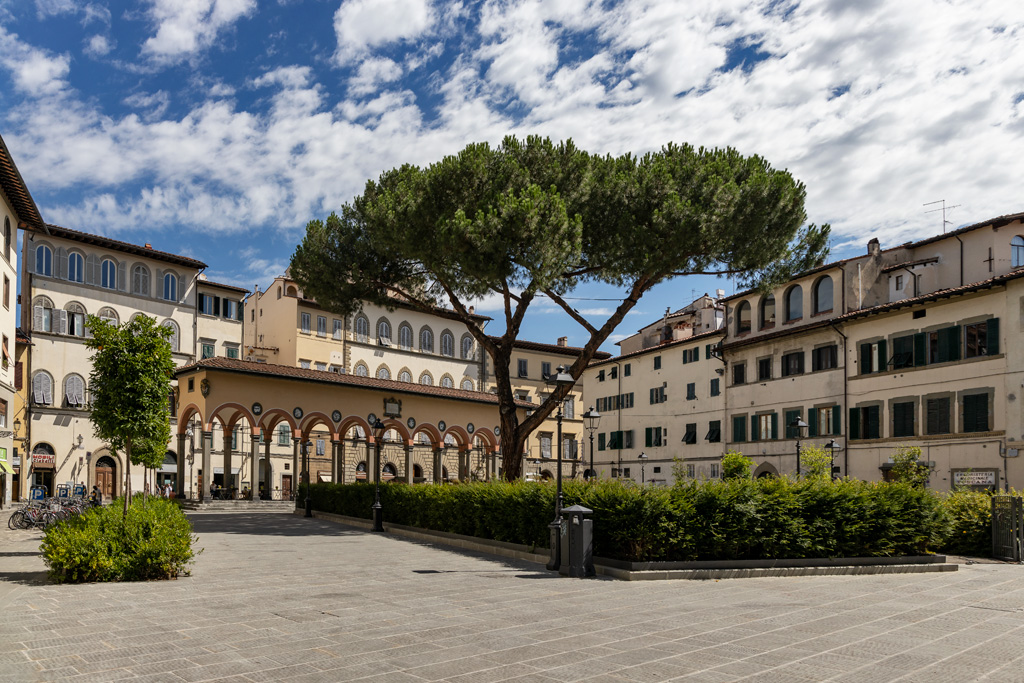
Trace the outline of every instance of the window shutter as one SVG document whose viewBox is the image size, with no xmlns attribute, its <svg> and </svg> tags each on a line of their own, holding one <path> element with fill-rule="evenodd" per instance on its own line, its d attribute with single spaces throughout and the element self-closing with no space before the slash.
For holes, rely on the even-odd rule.
<svg viewBox="0 0 1024 683">
<path fill-rule="evenodd" d="M 42 374 L 43 401 L 45 405 L 50 405 L 53 403 L 52 394 L 52 383 L 48 375 Z"/>
<path fill-rule="evenodd" d="M 605 433 L 598 433 L 598 450 L 603 451 L 606 449 L 606 437 Z"/>
<path fill-rule="evenodd" d="M 85 262 L 84 275 L 83 279 L 85 284 L 94 285 L 99 285 L 99 279 L 97 275 L 99 264 L 97 257 L 91 254 L 86 256 Z"/>
<path fill-rule="evenodd" d="M 55 309 L 54 311 L 57 315 L 57 319 L 58 323 L 54 331 L 60 334 L 67 334 L 68 330 L 67 319 L 68 318 L 67 311 L 63 309 Z"/>
<path fill-rule="evenodd" d="M 913 365 L 917 367 L 926 365 L 927 361 L 927 334 L 922 332 L 914 334 L 914 344 L 913 348 L 914 360 Z"/>
<path fill-rule="evenodd" d="M 61 247 L 57 249 L 57 267 L 55 275 L 57 278 L 64 279 L 68 279 L 68 263 L 69 259 L 67 250 L 65 248 Z"/>
<path fill-rule="evenodd" d="M 860 439 L 860 431 L 859 408 L 849 408 L 849 439 Z"/>
<path fill-rule="evenodd" d="M 159 268 L 155 270 L 155 280 L 153 289 L 151 293 L 153 298 L 164 299 L 165 288 L 164 277 L 164 271 Z"/>
<path fill-rule="evenodd" d="M 240 300 L 237 304 L 236 309 L 236 321 L 243 321 L 244 308 L 244 301 Z"/>
<path fill-rule="evenodd" d="M 959 360 L 961 355 L 960 350 L 961 330 L 961 326 L 958 325 L 947 328 L 949 355 L 948 359 L 952 361 Z"/>
<path fill-rule="evenodd" d="M 29 273 L 35 273 L 36 271 L 35 266 L 37 245 L 30 244 L 26 250 L 26 260 L 25 267 Z"/>
<path fill-rule="evenodd" d="M 712 355 L 711 352 L 711 344 L 706 344 L 705 347 L 705 359 L 710 359 Z"/>
<path fill-rule="evenodd" d="M 1000 331 L 998 318 L 989 318 L 986 323 L 986 333 L 987 355 L 998 355 L 1000 352 Z"/>
<path fill-rule="evenodd" d="M 808 418 L 807 422 L 809 427 L 808 432 L 808 437 L 814 437 L 818 436 L 818 408 L 810 408 L 808 411 Z"/>
<path fill-rule="evenodd" d="M 32 379 L 32 400 L 38 404 L 42 403 L 42 373 L 37 373 Z"/>
<path fill-rule="evenodd" d="M 213 316 L 220 316 L 220 297 L 214 296 L 212 297 L 213 303 Z"/>
<path fill-rule="evenodd" d="M 645 429 L 645 447 L 652 447 L 652 428 L 649 427 Z"/>
<path fill-rule="evenodd" d="M 872 372 L 872 345 L 869 343 L 861 344 L 860 361 L 860 370 L 859 374 L 868 374 Z"/>
<path fill-rule="evenodd" d="M 746 440 L 745 417 L 741 416 L 734 416 L 733 421 L 733 442 L 745 442 Z"/>
<path fill-rule="evenodd" d="M 888 363 L 887 340 L 883 339 L 878 342 L 878 355 L 877 372 L 885 372 L 888 368 Z"/>
<path fill-rule="evenodd" d="M 44 308 L 41 306 L 33 306 L 33 331 L 43 331 L 44 327 Z"/>
<path fill-rule="evenodd" d="M 835 405 L 832 409 L 832 419 L 833 435 L 837 436 L 841 435 L 841 409 L 839 405 Z"/>
<path fill-rule="evenodd" d="M 127 291 L 126 264 L 125 261 L 117 264 L 116 274 L 117 282 L 117 290 L 122 292 Z"/>
<path fill-rule="evenodd" d="M 761 438 L 759 427 L 759 417 L 756 415 L 751 415 L 751 441 L 759 441 Z"/>
<path fill-rule="evenodd" d="M 771 413 L 771 435 L 770 437 L 773 441 L 778 439 L 778 413 Z"/>
<path fill-rule="evenodd" d="M 879 423 L 880 411 L 880 406 L 870 406 L 866 412 L 866 422 L 864 430 L 865 434 L 865 438 L 870 438 L 874 439 L 880 437 Z"/>
<path fill-rule="evenodd" d="M 15 363 L 14 380 L 14 384 L 16 391 L 21 391 L 23 388 L 23 363 L 19 361 Z"/>
</svg>

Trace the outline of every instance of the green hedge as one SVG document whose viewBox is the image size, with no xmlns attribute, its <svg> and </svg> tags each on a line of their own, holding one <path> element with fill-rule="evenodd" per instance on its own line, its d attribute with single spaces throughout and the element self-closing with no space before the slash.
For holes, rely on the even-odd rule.
<svg viewBox="0 0 1024 683">
<path fill-rule="evenodd" d="M 946 539 L 941 549 L 948 554 L 963 555 L 977 557 L 989 557 L 992 551 L 992 528 L 991 515 L 992 501 L 990 493 L 962 490 L 951 492 L 945 496 L 943 502 L 948 518 L 948 525 Z"/>
<path fill-rule="evenodd" d="M 174 578 L 187 572 L 196 554 L 192 547 L 196 540 L 190 523 L 176 503 L 162 498 L 136 496 L 124 517 L 123 499 L 116 499 L 108 506 L 97 507 L 69 520 L 50 527 L 45 531 L 41 549 L 51 579 L 57 583 L 132 581 Z"/>
<path fill-rule="evenodd" d="M 671 488 L 641 487 L 608 480 L 594 484 L 572 481 L 564 483 L 565 505 L 580 504 L 593 510 L 595 556 L 628 561 L 662 561 L 916 555 L 939 548 L 948 534 L 949 521 L 940 498 L 932 492 L 904 485 L 852 481 L 780 479 L 685 482 Z M 554 486 L 545 483 L 505 482 L 456 485 L 409 485 L 393 483 L 380 486 L 386 522 L 542 547 L 548 546 L 547 525 L 553 516 Z M 313 484 L 311 499 L 315 510 L 369 519 L 374 493 L 372 484 Z"/>
</svg>

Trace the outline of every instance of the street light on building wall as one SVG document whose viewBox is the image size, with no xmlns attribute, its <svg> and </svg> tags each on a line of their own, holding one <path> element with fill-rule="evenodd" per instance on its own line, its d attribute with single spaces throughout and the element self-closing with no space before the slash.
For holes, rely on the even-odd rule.
<svg viewBox="0 0 1024 683">
<path fill-rule="evenodd" d="M 589 470 L 591 479 L 596 479 L 596 473 L 594 469 L 594 433 L 598 427 L 601 416 L 602 415 L 591 406 L 583 415 L 585 426 L 589 436 L 590 456 L 590 466 Z"/>
<path fill-rule="evenodd" d="M 789 424 L 789 427 L 796 429 L 796 469 L 797 477 L 799 477 L 801 473 L 801 445 L 800 440 L 806 437 L 809 428 L 808 424 L 798 417 Z"/>
<path fill-rule="evenodd" d="M 555 514 L 553 521 L 549 524 L 551 545 L 551 556 L 547 568 L 551 570 L 558 570 L 561 565 L 561 545 L 560 538 L 562 527 L 562 473 L 563 451 L 562 435 L 563 401 L 559 400 L 556 417 L 557 423 L 557 460 Z M 556 393 L 560 387 L 572 386 L 576 382 L 566 371 L 565 365 L 563 365 L 558 367 L 555 375 L 547 380 L 547 384 L 553 387 Z"/>
</svg>

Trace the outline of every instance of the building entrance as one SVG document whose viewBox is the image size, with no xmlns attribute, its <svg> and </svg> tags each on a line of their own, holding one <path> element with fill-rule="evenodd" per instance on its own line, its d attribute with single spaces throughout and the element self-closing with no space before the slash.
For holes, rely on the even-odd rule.
<svg viewBox="0 0 1024 683">
<path fill-rule="evenodd" d="M 109 501 L 114 497 L 116 492 L 115 483 L 116 463 L 110 456 L 103 456 L 97 462 L 95 470 L 95 485 L 99 487 L 104 499 Z"/>
</svg>

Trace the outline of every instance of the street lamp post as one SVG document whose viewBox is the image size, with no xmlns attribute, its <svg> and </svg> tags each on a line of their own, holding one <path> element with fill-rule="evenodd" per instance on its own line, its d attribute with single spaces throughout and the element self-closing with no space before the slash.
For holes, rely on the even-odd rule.
<svg viewBox="0 0 1024 683">
<path fill-rule="evenodd" d="M 645 464 L 648 457 L 645 452 L 641 452 L 641 453 L 638 457 L 641 463 L 641 484 L 645 486 Z"/>
<path fill-rule="evenodd" d="M 192 425 L 190 424 L 186 431 L 186 435 L 188 436 L 190 445 L 187 461 L 189 465 L 189 500 L 192 500 L 193 491 L 192 486 L 194 459 L 195 456 L 194 451 L 194 430 Z"/>
<path fill-rule="evenodd" d="M 562 493 L 562 464 L 563 454 L 562 433 L 563 403 L 560 399 L 558 403 L 557 422 L 557 460 L 555 514 L 553 521 L 549 524 L 551 545 L 551 556 L 547 568 L 551 570 L 558 570 L 561 565 Z M 548 380 L 548 384 L 553 386 L 555 391 L 564 386 L 571 386 L 576 382 L 566 371 L 565 366 L 559 366 L 554 377 Z"/>
<path fill-rule="evenodd" d="M 796 429 L 796 469 L 797 477 L 799 477 L 801 472 L 801 446 L 800 439 L 805 437 L 810 426 L 798 417 L 789 424 L 789 427 Z"/>
<path fill-rule="evenodd" d="M 375 439 L 375 460 L 374 467 L 375 499 L 372 508 L 372 516 L 373 522 L 372 531 L 377 532 L 383 532 L 382 506 L 380 500 L 379 490 L 380 476 L 380 464 L 381 442 L 384 436 L 385 425 L 378 417 L 375 422 L 371 426 L 375 431 L 379 431 L 379 435 Z"/>
<path fill-rule="evenodd" d="M 589 470 L 591 479 L 596 479 L 596 473 L 594 467 L 594 433 L 598 426 L 601 414 L 592 407 L 590 407 L 583 415 L 585 426 L 588 432 L 590 445 L 590 466 Z"/>
<path fill-rule="evenodd" d="M 835 439 L 831 439 L 827 445 L 830 453 L 830 478 L 834 481 L 836 478 L 836 469 L 834 461 L 835 455 L 835 450 L 837 445 Z"/>
<path fill-rule="evenodd" d="M 311 440 L 307 440 L 302 443 L 304 461 L 305 495 L 305 510 L 304 517 L 308 518 L 312 517 L 312 506 L 310 494 L 310 482 L 309 459 L 309 448 L 312 444 Z"/>
</svg>

